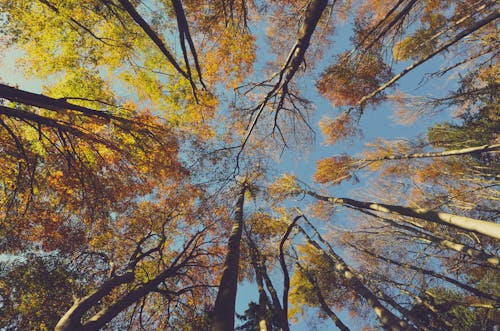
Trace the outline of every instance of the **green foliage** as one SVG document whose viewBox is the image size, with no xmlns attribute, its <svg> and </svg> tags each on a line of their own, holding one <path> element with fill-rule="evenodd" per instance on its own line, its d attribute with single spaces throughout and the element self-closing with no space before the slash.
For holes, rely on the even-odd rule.
<svg viewBox="0 0 500 331">
<path fill-rule="evenodd" d="M 426 290 L 431 295 L 434 306 L 438 309 L 438 313 L 433 313 L 422 305 L 417 305 L 412 308 L 412 312 L 419 316 L 425 324 L 431 327 L 454 331 L 468 330 L 469 331 L 482 331 L 493 330 L 494 326 L 498 324 L 500 318 L 496 312 L 496 307 L 485 308 L 478 305 L 475 307 L 473 302 L 467 302 L 467 296 L 463 294 L 444 287 L 437 287 Z M 447 321 L 447 325 L 443 327 L 443 321 Z"/>
<path fill-rule="evenodd" d="M 258 304 L 252 301 L 248 303 L 248 307 L 242 315 L 236 313 L 236 317 L 244 323 L 234 329 L 237 331 L 261 331 L 259 324 L 260 321 L 259 316 L 259 310 L 260 308 Z M 272 307 L 266 307 L 266 323 L 268 331 L 276 331 L 280 330 L 280 326 L 277 314 L 276 314 L 274 309 Z"/>
<path fill-rule="evenodd" d="M 83 289 L 79 282 L 80 276 L 68 266 L 68 262 L 54 254 L 38 254 L 31 253 L 19 257 L 0 262 L 0 324 L 5 328 L 1 330 L 52 330 L 59 319 L 71 305 L 73 300 L 73 295 L 81 295 Z"/>
<path fill-rule="evenodd" d="M 439 123 L 428 130 L 427 136 L 429 141 L 433 146 L 440 147 L 447 149 L 456 149 L 471 146 L 479 146 L 485 144 L 490 144 L 494 143 L 500 130 L 500 109 L 498 103 L 494 103 L 483 106 L 477 113 L 465 113 L 462 118 L 462 123 L 458 124 L 446 123 Z"/>
</svg>

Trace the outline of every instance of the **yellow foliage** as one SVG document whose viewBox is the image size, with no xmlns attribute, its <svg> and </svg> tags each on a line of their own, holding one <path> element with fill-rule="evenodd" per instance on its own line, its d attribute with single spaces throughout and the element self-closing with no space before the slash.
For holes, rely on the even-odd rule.
<svg viewBox="0 0 500 331">
<path fill-rule="evenodd" d="M 316 172 L 313 177 L 316 182 L 324 184 L 326 183 L 334 185 L 339 184 L 345 180 L 349 180 L 352 176 L 350 172 L 351 170 L 353 159 L 347 155 L 342 155 L 338 156 L 335 156 L 317 161 L 317 168 Z"/>
<path fill-rule="evenodd" d="M 275 197 L 281 197 L 283 200 L 290 196 L 294 196 L 302 193 L 302 188 L 298 185 L 295 175 L 285 174 L 280 178 L 275 178 L 275 180 L 268 188 L 270 194 Z"/>
</svg>

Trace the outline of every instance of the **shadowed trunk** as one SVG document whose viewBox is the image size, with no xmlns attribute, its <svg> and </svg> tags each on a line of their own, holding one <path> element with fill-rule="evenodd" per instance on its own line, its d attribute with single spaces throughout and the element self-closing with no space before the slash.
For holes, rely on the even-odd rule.
<svg viewBox="0 0 500 331">
<path fill-rule="evenodd" d="M 266 314 L 267 310 L 268 302 L 267 294 L 265 292 L 262 273 L 258 261 L 258 254 L 254 248 L 250 248 L 251 262 L 255 272 L 255 278 L 259 295 L 259 312 L 258 310 L 259 327 L 260 331 L 267 331 L 267 327 Z"/>
<path fill-rule="evenodd" d="M 223 271 L 212 315 L 212 320 L 211 327 L 213 331 L 227 331 L 234 330 L 235 303 L 237 291 L 238 272 L 240 253 L 240 246 L 243 224 L 243 216 L 244 196 L 247 188 L 245 182 L 238 195 L 238 199 L 235 208 L 235 216 L 231 232 L 228 243 L 228 251 L 225 259 Z"/>
</svg>

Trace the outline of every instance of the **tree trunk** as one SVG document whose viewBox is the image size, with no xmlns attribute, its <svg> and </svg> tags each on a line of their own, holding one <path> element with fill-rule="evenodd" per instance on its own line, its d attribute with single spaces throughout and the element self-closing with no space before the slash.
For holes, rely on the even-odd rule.
<svg viewBox="0 0 500 331">
<path fill-rule="evenodd" d="M 480 153 L 487 152 L 496 151 L 500 150 L 500 144 L 494 144 L 490 145 L 484 145 L 464 148 L 460 149 L 452 150 L 448 150 L 441 152 L 415 153 L 407 154 L 391 155 L 378 158 L 370 159 L 362 159 L 356 162 L 372 162 L 390 160 L 412 159 L 417 158 L 431 158 L 452 156 L 461 155 L 465 155 L 475 153 Z"/>
<path fill-rule="evenodd" d="M 295 262 L 297 266 L 306 277 L 311 284 L 313 285 L 313 289 L 317 297 L 320 304 L 321 308 L 341 331 L 349 331 L 349 329 L 339 318 L 330 308 L 323 295 L 319 286 L 313 276 L 298 262 Z"/>
<path fill-rule="evenodd" d="M 343 205 L 364 210 L 371 210 L 379 212 L 412 217 L 431 222 L 455 227 L 464 230 L 476 232 L 496 239 L 500 239 L 500 224 L 495 223 L 442 212 L 437 212 L 422 208 L 413 208 L 395 205 L 381 204 L 370 202 L 365 202 L 347 198 L 340 198 L 323 196 L 311 191 L 306 191 L 304 192 L 319 200 L 326 201 L 334 204 Z"/>
<path fill-rule="evenodd" d="M 240 246 L 243 224 L 243 215 L 244 197 L 247 187 L 244 185 L 239 193 L 235 209 L 235 216 L 231 232 L 228 243 L 228 251 L 225 259 L 222 277 L 220 283 L 218 292 L 212 314 L 212 320 L 211 327 L 213 331 L 229 331 L 234 330 L 235 303 L 237 291 L 238 272 L 240 253 Z"/>
<path fill-rule="evenodd" d="M 288 227 L 285 233 L 280 242 L 279 247 L 279 258 L 284 280 L 283 279 L 284 287 L 283 285 L 282 308 L 282 316 L 281 320 L 285 322 L 288 330 L 288 298 L 290 286 L 290 279 L 288 270 L 286 264 L 284 253 L 284 246 L 293 228 L 297 223 L 297 221 L 303 216 L 301 215 L 295 217 Z"/>
<path fill-rule="evenodd" d="M 86 116 L 101 118 L 107 120 L 113 119 L 124 120 L 109 113 L 69 103 L 64 99 L 56 99 L 40 94 L 29 92 L 5 85 L 6 84 L 0 84 L 0 98 L 4 98 L 13 102 L 18 102 L 23 104 L 58 112 L 67 112 L 68 110 L 72 110 Z"/>
<path fill-rule="evenodd" d="M 248 241 L 251 242 L 250 247 L 250 252 L 251 262 L 255 272 L 255 277 L 258 291 L 259 295 L 259 309 L 258 313 L 259 323 L 259 327 L 260 331 L 267 331 L 267 323 L 266 319 L 267 315 L 268 299 L 267 295 L 265 292 L 263 280 L 262 272 L 260 268 L 258 253 L 252 239 L 248 237 Z"/>
<path fill-rule="evenodd" d="M 280 301 L 278 295 L 270 278 L 267 272 L 267 269 L 265 261 L 261 256 L 255 243 L 249 235 L 248 237 L 248 241 L 251 247 L 256 253 L 258 257 L 258 267 L 261 275 L 263 279 L 271 297 L 273 308 L 275 310 L 282 331 L 288 331 L 289 329 L 288 319 L 284 318 L 285 314 Z"/>
<path fill-rule="evenodd" d="M 393 264 L 403 268 L 411 269 L 426 275 L 443 280 L 472 293 L 479 297 L 485 298 L 494 301 L 499 301 L 500 298 L 493 294 L 487 293 L 466 284 L 460 282 L 454 279 L 441 274 L 434 271 L 421 268 L 405 262 L 400 262 L 369 251 L 364 249 L 359 249 L 352 245 L 350 246 L 363 252 L 367 254 L 377 258 L 385 262 Z"/>
<path fill-rule="evenodd" d="M 123 284 L 132 282 L 136 275 L 132 272 L 127 272 L 126 274 L 114 277 L 106 281 L 94 292 L 80 299 L 76 300 L 72 306 L 61 318 L 55 326 L 55 331 L 72 331 L 80 329 L 82 326 L 82 322 L 81 322 L 83 315 L 87 313 L 97 302 L 109 294 L 115 288 Z"/>
<path fill-rule="evenodd" d="M 409 223 L 413 226 L 411 226 L 399 223 L 394 220 L 382 217 L 368 211 L 361 211 L 364 213 L 376 218 L 389 225 L 398 228 L 414 233 L 415 236 L 402 232 L 411 237 L 427 243 L 432 242 L 446 249 L 452 250 L 469 256 L 473 258 L 478 262 L 486 263 L 498 268 L 500 260 L 498 256 L 488 253 L 482 250 L 469 245 L 457 242 L 454 238 L 441 234 L 437 234 L 423 228 L 413 223 Z"/>
</svg>

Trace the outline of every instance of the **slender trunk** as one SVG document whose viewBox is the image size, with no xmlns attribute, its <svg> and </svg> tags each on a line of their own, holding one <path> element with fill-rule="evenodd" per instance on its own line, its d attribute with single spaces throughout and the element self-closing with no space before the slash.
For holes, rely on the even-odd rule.
<svg viewBox="0 0 500 331">
<path fill-rule="evenodd" d="M 183 53 L 188 74 L 191 78 L 190 66 L 188 58 L 187 53 L 185 42 L 187 41 L 194 61 L 196 71 L 198 75 L 199 80 L 202 86 L 206 89 L 206 87 L 202 79 L 202 74 L 197 53 L 189 29 L 189 27 L 183 6 L 181 0 L 172 0 L 172 5 L 173 5 L 178 24 L 179 34 L 181 46 Z"/>
<path fill-rule="evenodd" d="M 272 301 L 273 303 L 273 307 L 277 312 L 279 319 L 280 326 L 283 331 L 289 331 L 289 327 L 288 322 L 287 320 L 283 320 L 283 315 L 284 317 L 283 311 L 278 295 L 268 274 L 266 269 L 265 262 L 263 262 L 262 265 L 262 274 L 265 281 L 266 286 L 271 296 Z"/>
<path fill-rule="evenodd" d="M 487 152 L 496 151 L 500 150 L 500 144 L 495 144 L 491 145 L 484 145 L 464 148 L 460 149 L 443 151 L 443 152 L 414 153 L 408 154 L 402 154 L 371 159 L 362 159 L 356 162 L 372 162 L 390 160 L 412 159 L 415 158 L 431 158 L 452 156 L 459 155 L 463 155 L 475 153 L 480 153 Z"/>
<path fill-rule="evenodd" d="M 297 71 L 300 65 L 304 60 L 306 50 L 309 46 L 312 35 L 328 3 L 328 0 L 312 0 L 308 5 L 302 26 L 300 28 L 296 43 L 292 49 L 282 70 L 286 72 L 283 86 L 290 82 Z"/>
<path fill-rule="evenodd" d="M 427 221 L 445 225 L 453 226 L 462 230 L 467 230 L 482 234 L 496 239 L 500 239 L 500 224 L 495 223 L 442 212 L 437 212 L 422 208 L 413 208 L 395 205 L 381 204 L 370 202 L 357 201 L 353 199 L 332 197 L 323 196 L 311 191 L 305 191 L 305 193 L 319 200 L 326 201 L 335 204 L 348 206 L 356 209 L 371 210 L 379 212 L 412 217 Z"/>
<path fill-rule="evenodd" d="M 89 295 L 75 302 L 73 306 L 68 310 L 58 322 L 55 327 L 55 331 L 96 331 L 102 328 L 114 318 L 128 307 L 156 289 L 166 279 L 177 275 L 179 271 L 195 258 L 196 241 L 199 237 L 199 233 L 191 238 L 186 244 L 183 249 L 172 262 L 168 268 L 161 272 L 155 277 L 127 292 L 111 303 L 105 306 L 99 311 L 82 323 L 82 318 L 89 313 L 90 310 L 105 299 L 114 289 L 124 284 L 130 283 L 134 281 L 135 275 L 134 271 L 130 271 L 123 275 L 113 277 L 105 282 L 95 291 Z"/>
<path fill-rule="evenodd" d="M 258 310 L 259 327 L 260 331 L 267 331 L 267 320 L 266 322 L 268 301 L 267 295 L 265 292 L 262 273 L 258 260 L 259 260 L 258 253 L 252 239 L 248 237 L 248 241 L 251 242 L 250 247 L 250 252 L 251 262 L 254 269 L 255 273 L 256 282 L 259 295 L 259 312 Z"/>
<path fill-rule="evenodd" d="M 258 261 L 257 264 L 268 291 L 271 296 L 271 299 L 273 303 L 273 308 L 276 312 L 280 326 L 283 331 L 287 331 L 291 328 L 288 324 L 288 320 L 283 318 L 285 315 L 282 306 L 275 288 L 271 279 L 267 273 L 266 263 L 264 259 L 260 255 L 257 246 L 253 240 L 248 235 L 248 241 L 251 247 L 256 253 Z"/>
<path fill-rule="evenodd" d="M 398 284 L 397 283 L 396 287 L 403 293 L 411 297 L 420 305 L 426 308 L 430 314 L 434 317 L 435 322 L 439 325 L 440 329 L 446 330 L 450 329 L 454 325 L 447 320 L 445 316 L 439 314 L 439 310 L 432 304 L 423 298 L 420 297 L 409 291 L 408 291 Z"/>
<path fill-rule="evenodd" d="M 279 77 L 277 82 L 267 94 L 263 101 L 255 109 L 255 113 L 242 142 L 240 151 L 238 154 L 238 159 L 243 149 L 246 145 L 251 135 L 255 128 L 260 117 L 270 100 L 281 93 L 281 105 L 275 109 L 277 115 L 283 106 L 282 103 L 286 94 L 288 94 L 288 88 L 300 66 L 305 60 L 305 54 L 310 44 L 311 38 L 324 11 L 328 4 L 328 0 L 312 0 L 308 5 L 306 9 L 303 22 L 298 32 L 296 41 L 277 75 Z M 334 0 L 332 5 L 337 1 Z"/>
<path fill-rule="evenodd" d="M 264 289 L 262 273 L 261 275 L 260 271 L 258 267 L 255 269 L 256 275 L 256 282 L 258 287 L 259 297 L 259 327 L 260 331 L 267 331 L 267 323 L 266 319 L 267 315 L 267 307 L 268 301 L 267 296 Z"/>
<path fill-rule="evenodd" d="M 132 4 L 127 0 L 119 0 L 119 1 L 123 8 L 130 16 L 142 29 L 161 51 L 170 63 L 175 69 L 175 70 L 185 78 L 192 82 L 191 78 L 186 71 L 182 69 L 178 63 L 175 58 L 169 51 L 159 36 L 151 27 L 142 17 L 136 10 Z"/>
<path fill-rule="evenodd" d="M 72 110 L 86 116 L 102 118 L 106 120 L 115 119 L 125 121 L 125 120 L 106 112 L 88 108 L 70 103 L 63 99 L 56 99 L 40 94 L 33 93 L 8 86 L 4 84 L 0 84 L 0 98 L 4 98 L 11 101 L 20 103 L 57 112 L 65 112 L 68 110 Z"/>
<path fill-rule="evenodd" d="M 115 288 L 123 284 L 132 282 L 134 280 L 135 276 L 133 272 L 129 272 L 123 275 L 114 277 L 106 281 L 94 292 L 80 299 L 76 300 L 72 306 L 61 318 L 55 326 L 55 331 L 71 331 L 76 330 L 82 327 L 82 317 L 95 305 L 103 298 L 109 294 Z"/>
<path fill-rule="evenodd" d="M 287 322 L 288 327 L 288 298 L 290 286 L 290 279 L 288 270 L 286 264 L 284 253 L 284 246 L 293 228 L 296 224 L 298 220 L 303 216 L 301 215 L 295 217 L 288 227 L 285 233 L 280 242 L 279 247 L 279 256 L 280 264 L 282 269 L 284 280 L 283 279 L 284 287 L 283 285 L 282 307 L 283 307 L 282 312 L 282 320 Z"/>
<path fill-rule="evenodd" d="M 478 30 L 487 24 L 495 20 L 500 17 L 500 13 L 497 9 L 494 12 L 476 23 L 468 28 L 459 33 L 453 38 L 449 41 L 444 44 L 440 47 L 421 59 L 411 64 L 398 74 L 394 76 L 387 82 L 359 100 L 355 106 L 362 106 L 369 100 L 393 85 L 395 83 L 404 76 L 411 71 L 440 53 L 446 51 L 449 47 L 458 42 L 462 39 Z M 348 110 L 348 112 L 352 111 L 355 108 L 353 107 Z"/>
<path fill-rule="evenodd" d="M 235 208 L 235 216 L 231 232 L 228 243 L 228 251 L 225 259 L 223 271 L 212 315 L 212 320 L 211 327 L 213 331 L 229 331 L 234 330 L 235 303 L 237 290 L 238 272 L 240 253 L 240 246 L 243 224 L 243 215 L 244 197 L 247 187 L 243 183 L 244 187 L 240 190 Z"/>
<path fill-rule="evenodd" d="M 311 284 L 313 285 L 313 289 L 317 297 L 320 304 L 321 308 L 341 331 L 349 331 L 349 329 L 340 319 L 330 308 L 325 299 L 319 286 L 313 276 L 298 262 L 295 262 L 297 266 L 306 277 Z"/>
<path fill-rule="evenodd" d="M 382 30 L 382 31 L 363 49 L 368 50 L 376 43 L 387 34 L 387 32 L 391 29 L 398 23 L 403 21 L 405 17 L 409 14 L 411 10 L 414 6 L 416 4 L 417 0 L 411 0 L 398 14 L 394 16 L 394 17 Z M 404 1 L 399 1 L 397 5 L 392 9 L 395 9 Z M 382 22 L 386 20 L 390 16 L 389 12 Z"/>
<path fill-rule="evenodd" d="M 347 281 L 355 292 L 366 300 L 368 304 L 372 307 L 375 313 L 378 317 L 383 326 L 389 330 L 411 330 L 415 329 L 399 318 L 381 304 L 377 296 L 368 289 L 357 275 L 357 273 L 348 266 L 339 255 L 337 255 L 329 246 L 329 251 L 328 253 L 299 226 L 300 231 L 302 232 L 309 244 L 310 244 L 324 254 L 330 261 L 334 267 L 334 271 L 341 277 Z"/>
<path fill-rule="evenodd" d="M 377 218 L 387 224 L 407 231 L 412 232 L 416 235 L 416 238 L 424 242 L 432 242 L 446 249 L 452 250 L 469 256 L 475 259 L 479 262 L 484 262 L 498 268 L 500 259 L 498 256 L 488 253 L 483 250 L 475 248 L 466 244 L 456 242 L 452 237 L 449 237 L 442 234 L 438 235 L 425 232 L 423 228 L 417 228 L 407 225 L 401 224 L 396 221 L 382 217 L 367 211 L 362 211 L 363 213 Z M 418 226 L 416 224 L 410 223 L 414 226 Z"/>
<path fill-rule="evenodd" d="M 423 274 L 431 276 L 448 282 L 456 286 L 472 293 L 479 297 L 485 298 L 494 301 L 500 300 L 500 298 L 495 295 L 484 292 L 466 284 L 460 282 L 454 279 L 438 273 L 434 271 L 421 268 L 408 263 L 399 262 L 394 260 L 369 251 L 364 249 L 357 248 L 351 244 L 350 246 L 363 252 L 367 254 L 377 258 L 385 262 L 393 264 L 403 268 L 414 270 Z"/>
</svg>

